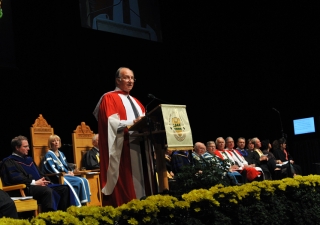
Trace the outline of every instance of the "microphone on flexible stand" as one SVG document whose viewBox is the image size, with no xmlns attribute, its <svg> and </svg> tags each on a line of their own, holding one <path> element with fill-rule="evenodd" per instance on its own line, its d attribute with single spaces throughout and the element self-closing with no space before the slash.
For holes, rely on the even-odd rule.
<svg viewBox="0 0 320 225">
<path fill-rule="evenodd" d="M 169 104 L 168 102 L 161 99 L 157 98 L 152 94 L 148 94 L 148 98 L 156 99 L 162 102 Z"/>
<path fill-rule="evenodd" d="M 148 94 L 148 98 L 156 99 L 154 98 L 156 97 L 152 94 Z"/>
<path fill-rule="evenodd" d="M 285 136 L 283 129 L 283 126 L 281 116 L 279 110 L 275 109 L 277 108 L 271 108 L 278 113 L 281 127 L 281 131 L 282 137 L 286 137 Z"/>
<path fill-rule="evenodd" d="M 280 114 L 280 113 L 277 109 L 273 108 L 272 107 L 273 110 Z"/>
<path fill-rule="evenodd" d="M 148 111 L 147 109 L 148 107 L 155 99 L 152 99 L 146 106 L 145 109 L 146 107 L 146 115 Z"/>
<path fill-rule="evenodd" d="M 282 138 L 286 139 L 286 135 L 283 130 L 283 126 L 281 117 L 280 113 L 277 109 L 273 108 L 272 109 L 278 113 L 280 121 L 281 128 Z M 291 171 L 291 165 L 289 157 L 288 158 L 288 164 L 287 171 L 288 177 L 293 177 L 293 175 Z"/>
<path fill-rule="evenodd" d="M 69 146 L 69 147 L 73 145 L 69 144 L 63 144 L 63 146 Z"/>
<path fill-rule="evenodd" d="M 147 124 L 148 125 L 150 125 L 150 121 L 151 122 L 149 117 L 148 116 L 147 111 L 148 113 L 148 106 L 155 100 L 162 101 L 160 102 L 168 103 L 168 102 L 163 100 L 156 97 L 152 94 L 149 93 L 147 96 L 152 99 L 146 106 L 145 108 L 146 110 Z"/>
</svg>

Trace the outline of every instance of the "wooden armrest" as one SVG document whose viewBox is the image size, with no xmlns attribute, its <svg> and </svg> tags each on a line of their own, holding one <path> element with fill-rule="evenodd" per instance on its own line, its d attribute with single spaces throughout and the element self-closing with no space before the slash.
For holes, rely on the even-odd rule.
<svg viewBox="0 0 320 225">
<path fill-rule="evenodd" d="M 26 187 L 26 185 L 24 184 L 20 184 L 16 185 L 5 186 L 2 188 L 4 192 L 5 191 L 10 191 L 14 190 L 25 189 Z"/>
<path fill-rule="evenodd" d="M 79 175 L 86 174 L 88 172 L 86 171 L 77 171 L 79 172 L 74 172 L 74 175 Z"/>
<path fill-rule="evenodd" d="M 65 172 L 60 172 L 58 173 L 46 174 L 44 175 L 49 177 L 52 176 L 58 176 L 56 175 L 60 176 L 64 176 L 65 174 Z"/>
<path fill-rule="evenodd" d="M 88 175 L 92 174 L 90 175 L 95 174 L 100 174 L 100 171 L 90 170 L 85 170 L 87 171 L 83 171 L 75 172 L 74 174 L 75 176 L 79 176 L 86 177 L 86 175 Z"/>
<path fill-rule="evenodd" d="M 59 173 L 45 174 L 45 175 L 49 177 L 52 176 L 58 176 L 58 180 L 59 184 L 64 184 L 64 178 L 63 178 L 66 173 L 65 172 L 61 172 Z"/>
</svg>

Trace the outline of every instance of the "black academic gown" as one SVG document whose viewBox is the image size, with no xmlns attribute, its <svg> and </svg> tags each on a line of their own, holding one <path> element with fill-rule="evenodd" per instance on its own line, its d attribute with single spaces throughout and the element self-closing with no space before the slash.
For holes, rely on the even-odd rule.
<svg viewBox="0 0 320 225">
<path fill-rule="evenodd" d="M 65 210 L 71 205 L 70 194 L 70 190 L 67 185 L 51 184 L 47 186 L 32 185 L 32 180 L 37 180 L 45 176 L 39 171 L 31 157 L 20 157 L 15 155 L 11 155 L 3 160 L 0 165 L 1 176 L 4 184 L 5 185 L 26 184 L 27 188 L 25 190 L 26 195 L 31 196 L 38 201 L 38 204 L 41 204 L 41 208 L 42 212 L 55 211 L 59 209 L 61 210 Z M 13 196 L 20 196 L 20 193 L 15 192 L 11 192 L 10 195 Z M 50 180 L 47 176 L 45 180 Z"/>
<path fill-rule="evenodd" d="M 94 147 L 84 155 L 82 161 L 82 167 L 84 167 L 88 170 L 98 169 L 100 168 L 99 157 L 99 150 Z"/>
</svg>

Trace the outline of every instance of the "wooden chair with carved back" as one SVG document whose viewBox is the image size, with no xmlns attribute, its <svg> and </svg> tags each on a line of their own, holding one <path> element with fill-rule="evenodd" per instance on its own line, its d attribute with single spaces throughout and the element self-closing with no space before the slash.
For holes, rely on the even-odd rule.
<svg viewBox="0 0 320 225">
<path fill-rule="evenodd" d="M 76 164 L 78 168 L 82 168 L 83 167 L 82 162 L 82 157 L 87 151 L 91 150 L 93 146 L 92 143 L 92 139 L 94 135 L 93 131 L 91 131 L 90 127 L 83 122 L 81 122 L 81 124 L 77 126 L 73 133 L 72 134 L 73 150 L 74 162 Z"/>
<path fill-rule="evenodd" d="M 81 124 L 77 126 L 72 135 L 73 150 L 74 162 L 77 166 L 77 167 L 81 169 L 82 167 L 82 158 L 83 156 L 86 152 L 91 150 L 93 146 L 92 143 L 92 139 L 94 135 L 93 131 L 91 130 L 89 126 L 84 123 L 86 122 L 81 122 Z M 102 206 L 102 200 L 100 182 L 99 171 L 97 170 L 92 171 L 88 170 L 84 171 L 80 171 L 81 176 L 87 178 L 89 182 L 91 190 L 91 202 L 87 204 L 89 205 L 93 205 Z"/>
<path fill-rule="evenodd" d="M 54 134 L 54 130 L 47 122 L 42 115 L 43 114 L 39 114 L 39 116 L 35 121 L 35 122 L 30 129 L 31 137 L 31 141 L 32 149 L 31 147 L 32 155 L 33 159 L 36 164 L 41 171 L 42 169 L 42 164 L 44 159 L 44 155 L 47 153 L 48 149 L 48 138 L 52 135 Z M 55 174 L 46 174 L 49 178 L 51 177 L 52 178 L 57 176 L 58 174 L 58 181 L 59 185 L 64 183 L 63 178 L 64 173 L 57 173 Z"/>
<path fill-rule="evenodd" d="M 35 121 L 31 128 L 30 129 L 31 136 L 32 154 L 33 159 L 38 167 L 40 167 L 40 163 L 43 157 L 46 153 L 48 150 L 48 140 L 49 136 L 54 134 L 54 130 L 47 122 L 42 115 L 43 114 L 39 114 L 39 116 Z"/>
</svg>

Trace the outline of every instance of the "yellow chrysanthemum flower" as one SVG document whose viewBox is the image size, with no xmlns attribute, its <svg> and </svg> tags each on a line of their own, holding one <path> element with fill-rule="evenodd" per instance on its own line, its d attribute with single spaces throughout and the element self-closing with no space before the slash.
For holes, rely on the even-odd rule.
<svg viewBox="0 0 320 225">
<path fill-rule="evenodd" d="M 137 225 L 140 223 L 134 218 L 129 218 L 131 219 L 127 220 L 128 224 Z"/>
<path fill-rule="evenodd" d="M 145 217 L 143 218 L 143 222 L 146 223 L 152 220 L 151 219 L 148 215 L 147 217 Z"/>
</svg>

